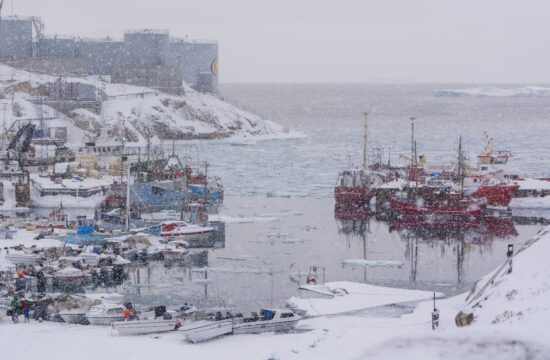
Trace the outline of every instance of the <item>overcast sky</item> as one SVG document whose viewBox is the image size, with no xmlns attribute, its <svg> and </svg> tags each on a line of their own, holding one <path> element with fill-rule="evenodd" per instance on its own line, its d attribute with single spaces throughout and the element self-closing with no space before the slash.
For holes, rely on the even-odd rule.
<svg viewBox="0 0 550 360">
<path fill-rule="evenodd" d="M 91 37 L 108 36 L 121 37 L 124 29 L 147 28 L 167 28 L 174 35 L 219 40 L 220 82 L 473 82 L 550 83 L 550 0 L 335 0 L 54 0 L 13 0 L 14 12 L 21 15 L 37 15 L 45 20 L 47 34 L 72 34 Z M 4 15 L 11 13 L 11 0 L 5 0 Z"/>
</svg>

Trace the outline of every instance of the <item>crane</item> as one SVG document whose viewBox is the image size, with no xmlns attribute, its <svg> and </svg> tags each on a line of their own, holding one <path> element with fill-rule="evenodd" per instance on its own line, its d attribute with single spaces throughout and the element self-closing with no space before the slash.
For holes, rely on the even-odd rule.
<svg viewBox="0 0 550 360">
<path fill-rule="evenodd" d="M 22 165 L 22 156 L 29 151 L 30 145 L 34 131 L 35 125 L 29 122 L 21 127 L 14 136 L 10 142 L 7 149 L 8 159 L 17 159 L 20 165 Z"/>
</svg>

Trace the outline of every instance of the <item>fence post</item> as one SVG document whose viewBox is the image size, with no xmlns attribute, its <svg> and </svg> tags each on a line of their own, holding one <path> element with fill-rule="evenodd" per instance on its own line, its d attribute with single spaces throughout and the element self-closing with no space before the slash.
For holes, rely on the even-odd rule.
<svg viewBox="0 0 550 360">
<path fill-rule="evenodd" d="M 508 265 L 508 269 L 507 273 L 509 274 L 512 273 L 513 264 L 512 263 L 512 258 L 514 250 L 513 251 L 514 245 L 509 243 L 507 251 Z"/>
<path fill-rule="evenodd" d="M 433 302 L 434 306 L 432 314 L 432 330 L 434 330 L 438 327 L 439 323 L 439 310 L 436 308 L 435 303 L 436 294 L 434 291 L 433 296 Z"/>
</svg>

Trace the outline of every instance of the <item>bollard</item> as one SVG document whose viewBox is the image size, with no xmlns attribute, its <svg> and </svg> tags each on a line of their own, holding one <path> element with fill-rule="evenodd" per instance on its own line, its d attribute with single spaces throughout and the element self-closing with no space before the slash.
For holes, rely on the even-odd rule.
<svg viewBox="0 0 550 360">
<path fill-rule="evenodd" d="M 435 293 L 434 291 L 433 300 L 434 304 L 434 308 L 432 314 L 432 330 L 434 330 L 438 327 L 439 323 L 439 311 L 435 306 Z"/>
<path fill-rule="evenodd" d="M 513 268 L 512 260 L 514 244 L 508 244 L 507 254 L 508 262 L 508 269 L 507 273 L 509 274 L 512 273 L 512 266 Z"/>
</svg>

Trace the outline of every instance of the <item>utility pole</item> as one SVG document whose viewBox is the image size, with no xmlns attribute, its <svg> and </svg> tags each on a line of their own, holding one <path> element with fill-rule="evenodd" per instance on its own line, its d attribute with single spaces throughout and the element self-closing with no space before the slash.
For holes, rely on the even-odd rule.
<svg viewBox="0 0 550 360">
<path fill-rule="evenodd" d="M 207 202 L 207 198 L 208 180 L 208 163 L 209 162 L 205 161 L 205 176 L 204 193 L 204 203 L 206 206 Z"/>
</svg>

